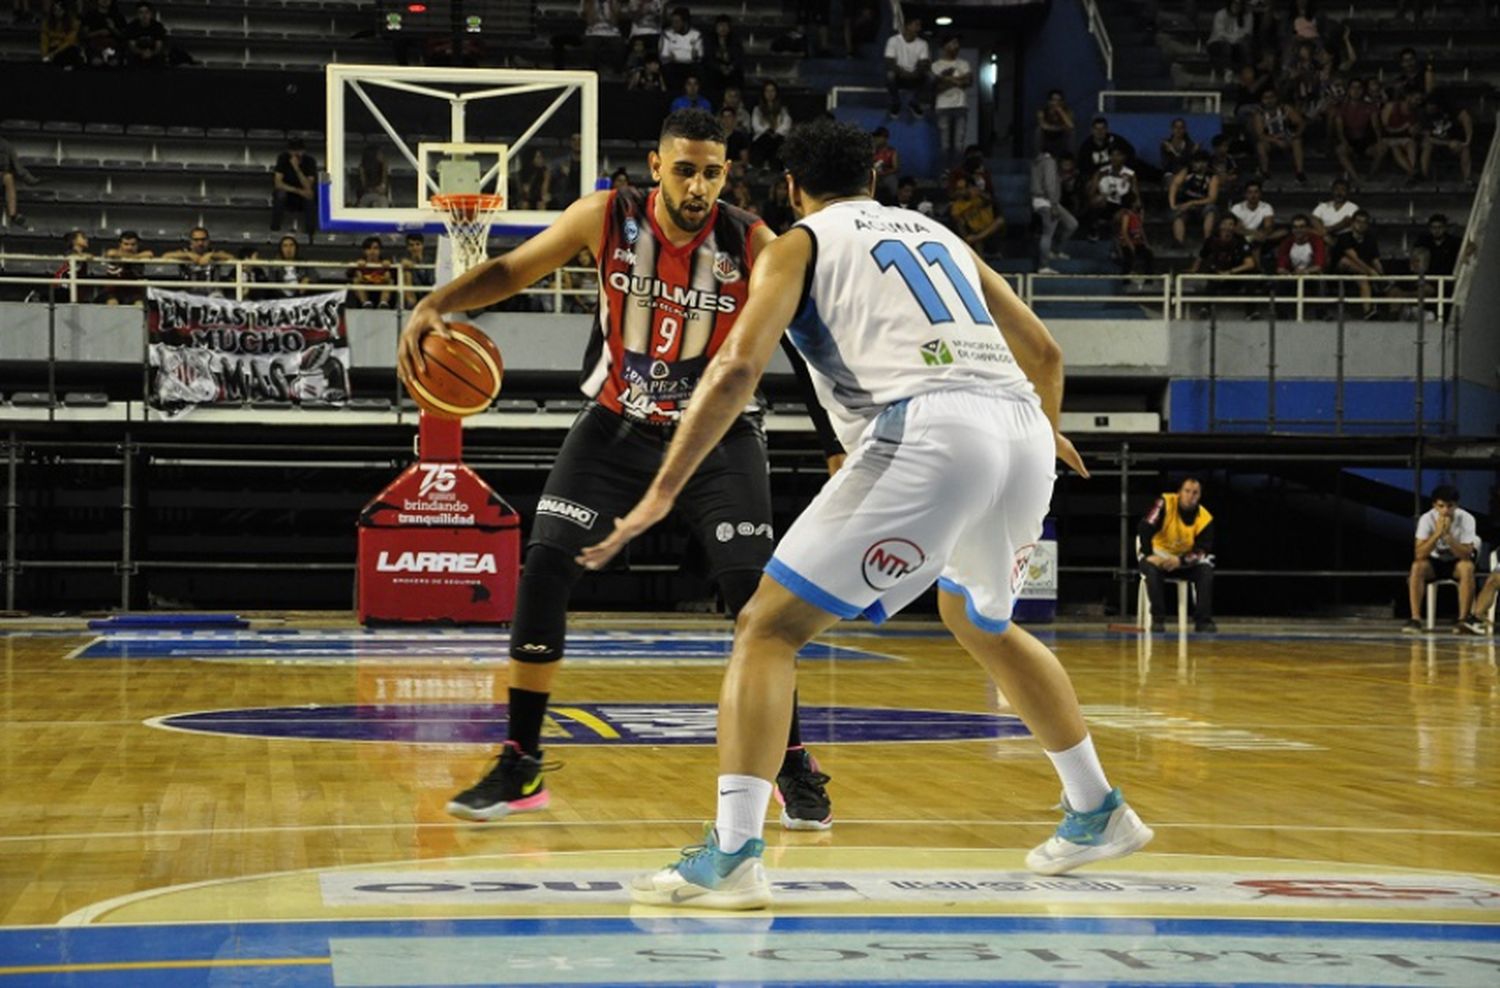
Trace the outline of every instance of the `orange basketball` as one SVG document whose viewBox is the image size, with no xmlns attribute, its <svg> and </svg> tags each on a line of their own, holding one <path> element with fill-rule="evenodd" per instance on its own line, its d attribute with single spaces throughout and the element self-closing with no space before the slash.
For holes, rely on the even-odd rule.
<svg viewBox="0 0 1500 988">
<path fill-rule="evenodd" d="M 500 352 L 488 335 L 477 327 L 466 323 L 454 322 L 448 324 L 453 336 L 450 340 L 434 333 L 427 333 L 420 339 L 425 366 L 407 385 L 409 393 L 423 411 L 442 418 L 460 418 L 485 411 L 499 394 L 504 366 Z"/>
</svg>

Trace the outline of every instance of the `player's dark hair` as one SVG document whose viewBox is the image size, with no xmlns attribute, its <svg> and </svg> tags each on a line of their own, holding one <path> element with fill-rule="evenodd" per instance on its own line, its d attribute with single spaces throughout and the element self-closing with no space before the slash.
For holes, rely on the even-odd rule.
<svg viewBox="0 0 1500 988">
<path fill-rule="evenodd" d="M 361 243 L 361 249 L 368 249 L 371 245 L 380 246 L 382 243 L 381 238 L 376 235 L 372 235 L 365 238 Z"/>
<path fill-rule="evenodd" d="M 1453 485 L 1444 484 L 1436 486 L 1432 491 L 1431 496 L 1432 501 L 1442 501 L 1452 504 L 1458 504 L 1460 497 L 1460 491 Z"/>
<path fill-rule="evenodd" d="M 868 132 L 857 126 L 828 119 L 819 119 L 794 126 L 781 149 L 781 156 L 788 171 L 804 191 L 819 198 L 864 194 L 868 192 L 874 165 L 873 139 Z"/>
<path fill-rule="evenodd" d="M 133 230 L 124 230 L 120 232 L 119 238 L 121 241 L 129 239 L 139 239 L 139 235 L 137 231 Z"/>
<path fill-rule="evenodd" d="M 722 126 L 715 115 L 701 109 L 682 109 L 670 113 L 663 122 L 660 134 L 660 141 L 664 142 L 672 138 L 678 138 L 695 141 L 709 141 L 720 144 L 727 144 L 727 139 Z"/>
</svg>

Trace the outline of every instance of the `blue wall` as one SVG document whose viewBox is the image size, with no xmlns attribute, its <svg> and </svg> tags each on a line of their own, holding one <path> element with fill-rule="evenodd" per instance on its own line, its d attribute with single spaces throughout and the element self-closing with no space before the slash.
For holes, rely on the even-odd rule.
<svg viewBox="0 0 1500 988">
<path fill-rule="evenodd" d="M 1082 3 L 1077 0 L 1054 0 L 1045 19 L 1028 33 L 1020 46 L 1025 58 L 1021 83 L 1021 127 L 1025 136 L 1024 146 L 1028 155 L 1035 153 L 1035 112 L 1045 101 L 1047 92 L 1054 88 L 1062 90 L 1075 115 L 1076 141 L 1081 142 L 1095 113 L 1098 92 L 1107 87 L 1103 63 L 1096 41 L 1088 32 Z"/>
<path fill-rule="evenodd" d="M 1185 120 L 1190 136 L 1206 151 L 1210 150 L 1210 141 L 1222 130 L 1222 121 L 1217 115 L 1161 112 L 1111 112 L 1104 114 L 1108 118 L 1111 131 L 1129 140 L 1135 148 L 1139 159 L 1161 168 L 1159 145 L 1169 134 L 1172 120 L 1180 117 Z M 1086 120 L 1080 114 L 1078 140 L 1080 144 L 1086 137 L 1088 122 L 1096 114 L 1090 113 Z"/>
</svg>

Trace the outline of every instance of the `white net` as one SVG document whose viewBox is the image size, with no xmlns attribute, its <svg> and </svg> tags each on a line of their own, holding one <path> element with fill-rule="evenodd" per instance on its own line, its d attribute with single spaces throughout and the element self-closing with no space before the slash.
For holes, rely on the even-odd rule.
<svg viewBox="0 0 1500 988">
<path fill-rule="evenodd" d="M 432 196 L 432 205 L 441 212 L 451 245 L 453 277 L 457 277 L 487 260 L 487 245 L 490 229 L 496 217 L 504 208 L 503 195 L 466 193 Z"/>
</svg>

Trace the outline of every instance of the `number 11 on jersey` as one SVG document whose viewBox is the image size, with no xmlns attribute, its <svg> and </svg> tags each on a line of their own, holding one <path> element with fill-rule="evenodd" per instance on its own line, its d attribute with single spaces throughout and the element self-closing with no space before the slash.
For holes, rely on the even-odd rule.
<svg viewBox="0 0 1500 988">
<path fill-rule="evenodd" d="M 940 296 L 936 286 L 923 265 L 940 267 L 954 288 L 974 323 L 993 326 L 993 322 L 978 293 L 953 258 L 946 245 L 935 241 L 922 242 L 915 251 L 904 241 L 889 239 L 880 241 L 870 252 L 884 274 L 894 266 L 932 324 L 954 322 L 952 312 Z"/>
</svg>

